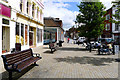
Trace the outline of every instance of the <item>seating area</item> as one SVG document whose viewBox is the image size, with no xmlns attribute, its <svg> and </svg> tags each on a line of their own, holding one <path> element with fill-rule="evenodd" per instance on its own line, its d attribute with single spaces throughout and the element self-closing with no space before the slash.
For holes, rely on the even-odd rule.
<svg viewBox="0 0 120 80">
<path fill-rule="evenodd" d="M 37 66 L 36 62 L 41 59 L 43 58 L 39 56 L 41 55 L 39 54 L 37 54 L 33 53 L 31 48 L 26 50 L 15 52 L 10 54 L 2 55 L 4 66 L 5 69 L 7 69 L 5 70 L 9 72 L 9 80 L 12 80 L 12 72 L 20 72 L 26 68 L 33 64 L 36 66 Z"/>
<path fill-rule="evenodd" d="M 49 49 L 51 49 L 51 53 L 52 53 L 58 49 L 58 43 L 50 43 L 49 45 Z"/>
</svg>

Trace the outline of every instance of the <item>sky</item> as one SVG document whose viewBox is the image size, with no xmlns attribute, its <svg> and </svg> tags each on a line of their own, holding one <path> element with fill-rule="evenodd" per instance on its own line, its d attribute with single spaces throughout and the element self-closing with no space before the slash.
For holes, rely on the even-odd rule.
<svg viewBox="0 0 120 80">
<path fill-rule="evenodd" d="M 75 26 L 75 22 L 74 22 L 76 19 L 76 15 L 79 14 L 79 8 L 76 6 L 79 5 L 82 0 L 43 0 L 44 2 L 44 17 L 49 17 L 60 18 L 61 21 L 62 19 L 63 25 L 63 29 L 66 30 L 67 30 L 73 26 Z M 104 5 L 106 8 L 106 10 L 110 8 L 112 6 L 111 2 L 115 0 L 100 0 Z"/>
</svg>

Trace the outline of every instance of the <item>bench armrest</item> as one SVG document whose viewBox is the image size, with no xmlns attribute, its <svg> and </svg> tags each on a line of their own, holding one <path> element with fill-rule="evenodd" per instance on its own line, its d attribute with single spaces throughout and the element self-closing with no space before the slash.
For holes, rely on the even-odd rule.
<svg viewBox="0 0 120 80">
<path fill-rule="evenodd" d="M 39 53 L 34 53 L 32 54 L 37 56 L 36 57 L 42 58 Z"/>
</svg>

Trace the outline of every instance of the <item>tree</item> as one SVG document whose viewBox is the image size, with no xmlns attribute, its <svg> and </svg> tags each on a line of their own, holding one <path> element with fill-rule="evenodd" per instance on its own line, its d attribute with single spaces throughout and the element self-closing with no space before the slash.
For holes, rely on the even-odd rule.
<svg viewBox="0 0 120 80">
<path fill-rule="evenodd" d="M 90 43 L 91 38 L 96 38 L 101 35 L 103 30 L 104 30 L 104 22 L 105 18 L 103 17 L 106 12 L 107 11 L 103 11 L 105 10 L 104 4 L 103 6 L 102 2 L 81 2 L 79 6 L 78 4 L 78 7 L 80 12 L 77 16 L 75 23 L 79 23 L 78 24 L 82 23 L 81 27 L 80 25 L 79 27 L 80 33 L 78 34 L 87 38 L 89 43 Z"/>
</svg>

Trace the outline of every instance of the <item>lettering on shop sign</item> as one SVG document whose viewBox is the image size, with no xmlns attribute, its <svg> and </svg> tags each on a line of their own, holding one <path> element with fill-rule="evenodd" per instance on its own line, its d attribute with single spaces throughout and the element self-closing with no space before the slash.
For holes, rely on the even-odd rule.
<svg viewBox="0 0 120 80">
<path fill-rule="evenodd" d="M 2 23 L 8 25 L 9 25 L 9 20 L 5 19 L 2 19 Z"/>
</svg>

